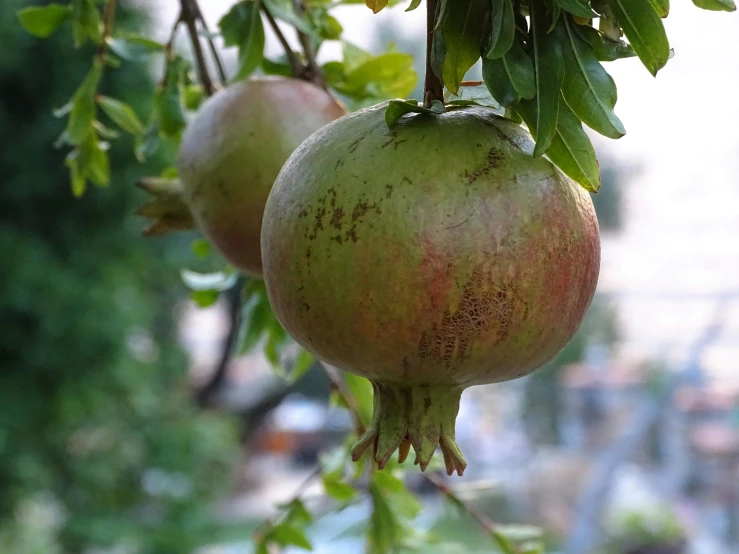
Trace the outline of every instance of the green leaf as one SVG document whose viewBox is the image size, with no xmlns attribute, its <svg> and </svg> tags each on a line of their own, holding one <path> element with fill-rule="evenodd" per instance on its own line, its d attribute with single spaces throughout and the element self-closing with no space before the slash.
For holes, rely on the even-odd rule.
<svg viewBox="0 0 739 554">
<path fill-rule="evenodd" d="M 369 59 L 352 69 L 344 72 L 342 83 L 336 83 L 337 90 L 358 99 L 369 98 L 376 98 L 381 99 L 406 96 L 414 89 L 418 78 L 413 68 L 413 55 L 397 52 L 389 52 Z"/>
<path fill-rule="evenodd" d="M 365 0 L 366 6 L 372 10 L 374 14 L 378 13 L 388 5 L 388 0 Z"/>
<path fill-rule="evenodd" d="M 356 494 L 355 489 L 350 485 L 342 481 L 342 471 L 338 471 L 327 474 L 323 476 L 323 485 L 326 493 L 338 502 L 345 502 L 353 498 Z"/>
<path fill-rule="evenodd" d="M 412 11 L 416 9 L 420 6 L 421 2 L 421 0 L 412 0 L 411 3 L 405 11 L 408 12 Z"/>
<path fill-rule="evenodd" d="M 160 144 L 159 125 L 158 115 L 155 112 L 152 117 L 151 121 L 144 134 L 136 138 L 135 145 L 135 156 L 139 162 L 143 162 L 152 157 L 157 150 Z"/>
<path fill-rule="evenodd" d="M 300 347 L 299 350 L 292 365 L 288 378 L 288 382 L 292 383 L 297 381 L 305 375 L 312 365 L 314 361 L 313 355 Z"/>
<path fill-rule="evenodd" d="M 665 18 L 669 15 L 670 7 L 670 0 L 650 0 L 658 14 L 659 14 L 661 18 Z M 733 1 L 731 0 L 725 0 L 728 1 Z"/>
<path fill-rule="evenodd" d="M 559 106 L 560 92 L 564 77 L 564 61 L 561 48 L 546 31 L 546 15 L 543 4 L 538 0 L 530 0 L 531 20 L 531 38 L 534 67 L 536 78 L 536 106 L 537 120 L 536 125 L 537 133 L 535 149 L 533 153 L 534 157 L 539 157 L 549 148 L 556 133 Z"/>
<path fill-rule="evenodd" d="M 94 133 L 89 133 L 90 138 L 83 143 L 80 158 L 80 169 L 95 185 L 103 187 L 109 185 L 110 181 L 110 170 L 109 159 L 107 153 L 107 143 L 100 143 Z"/>
<path fill-rule="evenodd" d="M 191 291 L 190 296 L 191 300 L 200 308 L 205 308 L 213 305 L 217 300 L 219 295 L 219 291 L 215 290 L 198 290 L 196 291 Z"/>
<path fill-rule="evenodd" d="M 551 0 L 551 22 L 547 31 L 550 34 L 555 28 L 561 14 L 561 9 L 560 5 L 553 0 Z"/>
<path fill-rule="evenodd" d="M 317 30 L 307 18 L 302 17 L 296 13 L 293 0 L 262 0 L 265 6 L 273 17 L 283 21 L 300 31 L 319 40 L 321 37 Z"/>
<path fill-rule="evenodd" d="M 303 502 L 299 499 L 293 499 L 290 503 L 277 506 L 287 511 L 285 518 L 285 522 L 294 526 L 303 527 L 309 524 L 313 521 L 313 515 L 308 511 Z"/>
<path fill-rule="evenodd" d="M 164 51 L 164 46 L 157 42 L 138 35 L 129 35 L 122 38 L 108 38 L 107 43 L 111 51 L 112 51 L 120 57 L 126 60 L 135 62 L 144 61 L 152 54 Z"/>
<path fill-rule="evenodd" d="M 577 25 L 576 30 L 581 37 L 590 45 L 599 61 L 613 61 L 636 56 L 636 54 L 631 46 L 622 40 L 614 41 L 601 32 L 590 26 L 584 25 Z"/>
<path fill-rule="evenodd" d="M 144 126 L 132 108 L 127 104 L 123 102 L 106 96 L 98 95 L 97 102 L 106 114 L 121 128 L 131 134 L 136 135 L 142 135 L 145 131 Z"/>
<path fill-rule="evenodd" d="M 245 0 L 234 5 L 228 13 L 219 21 L 219 25 L 225 46 L 237 46 L 239 50 L 238 59 L 238 69 L 234 80 L 241 80 L 247 77 L 262 64 L 265 41 L 265 37 L 263 25 L 260 13 L 260 0 Z"/>
<path fill-rule="evenodd" d="M 509 107 L 519 102 L 521 98 L 532 99 L 536 93 L 536 81 L 532 62 L 522 49 L 517 40 L 507 54 L 501 58 L 495 59 L 483 58 L 482 69 L 483 79 L 493 96 L 502 106 Z"/>
<path fill-rule="evenodd" d="M 610 138 L 619 138 L 625 134 L 624 126 L 613 111 L 617 98 L 616 86 L 613 80 L 598 61 L 592 49 L 574 30 L 575 25 L 568 15 L 561 18 L 556 30 L 556 37 L 562 49 L 565 62 L 565 77 L 562 88 L 563 95 L 569 106 L 577 117 L 594 130 Z"/>
<path fill-rule="evenodd" d="M 360 418 L 365 425 L 369 424 L 373 411 L 373 387 L 370 381 L 364 378 L 345 372 L 343 374 L 347 387 L 356 401 Z"/>
<path fill-rule="evenodd" d="M 281 524 L 276 526 L 271 530 L 270 534 L 273 539 L 282 546 L 296 546 L 305 550 L 313 551 L 312 545 L 303 532 L 296 527 L 285 524 Z"/>
<path fill-rule="evenodd" d="M 505 536 L 498 532 L 494 530 L 492 531 L 492 535 L 498 547 L 503 554 L 517 554 L 516 550 L 514 546 Z"/>
<path fill-rule="evenodd" d="M 593 12 L 589 5 L 589 0 L 554 0 L 562 9 L 576 16 L 590 19 L 598 16 Z"/>
<path fill-rule="evenodd" d="M 207 257 L 210 253 L 212 248 L 210 243 L 205 239 L 199 238 L 193 240 L 191 244 L 191 249 L 195 255 L 199 258 L 203 259 Z"/>
<path fill-rule="evenodd" d="M 278 75 L 290 78 L 293 76 L 291 66 L 287 63 L 283 63 L 279 61 L 272 60 L 264 56 L 261 66 L 265 74 L 270 75 Z"/>
<path fill-rule="evenodd" d="M 401 538 L 402 529 L 394 513 L 379 487 L 374 482 L 370 484 L 369 491 L 373 506 L 368 529 L 368 554 L 386 554 L 392 551 Z"/>
<path fill-rule="evenodd" d="M 162 135 L 178 141 L 186 125 L 186 120 L 183 108 L 181 94 L 181 85 L 182 77 L 187 67 L 185 62 L 182 58 L 176 57 L 168 61 L 165 75 L 164 86 L 158 93 L 156 99 L 156 107 L 159 119 L 159 129 Z"/>
<path fill-rule="evenodd" d="M 421 113 L 433 115 L 437 115 L 444 112 L 444 107 L 442 103 L 438 101 L 434 101 L 431 108 L 426 108 L 416 103 L 402 100 L 394 100 L 389 102 L 385 112 L 385 120 L 388 127 L 393 127 L 402 116 L 411 113 Z"/>
<path fill-rule="evenodd" d="M 580 120 L 575 116 L 561 97 L 558 112 L 557 129 L 550 146 L 547 150 L 547 157 L 567 175 L 591 192 L 597 192 L 600 185 L 600 173 L 594 149 L 589 138 L 583 129 Z M 516 108 L 517 113 L 522 117 L 533 136 L 537 137 L 537 122 L 536 103 L 532 101 L 522 101 Z"/>
<path fill-rule="evenodd" d="M 698 7 L 706 10 L 715 11 L 723 11 L 732 12 L 736 10 L 736 3 L 732 0 L 693 0 L 693 3 Z"/>
<path fill-rule="evenodd" d="M 483 36 L 485 24 L 485 15 L 490 6 L 487 0 L 456 0 L 454 8 L 447 8 L 443 20 L 434 32 L 431 59 L 433 71 L 450 91 L 456 94 L 465 75 L 480 57 L 480 46 Z"/>
<path fill-rule="evenodd" d="M 96 111 L 95 106 L 95 96 L 102 74 L 102 64 L 96 60 L 85 78 L 75 93 L 72 99 L 72 104 L 65 133 L 66 139 L 70 144 L 77 145 L 90 133 L 95 116 Z"/>
<path fill-rule="evenodd" d="M 534 71 L 534 67 L 531 60 L 522 49 L 519 41 L 515 41 L 508 53 L 503 57 L 503 61 L 506 71 L 513 86 L 521 97 L 525 99 L 532 99 L 536 94 L 536 80 Z"/>
<path fill-rule="evenodd" d="M 56 31 L 58 28 L 72 16 L 72 7 L 53 3 L 45 6 L 35 6 L 22 9 L 17 12 L 17 16 L 21 24 L 26 31 L 35 36 L 42 38 L 46 38 Z"/>
<path fill-rule="evenodd" d="M 501 57 L 507 53 L 513 44 L 515 33 L 515 20 L 512 0 L 492 0 L 492 16 L 490 38 L 490 42 L 484 57 L 491 59 L 496 59 Z"/>
<path fill-rule="evenodd" d="M 642 0 L 609 0 L 609 4 L 619 25 L 620 25 L 634 50 L 637 54 L 645 67 L 654 75 L 667 63 L 670 55 L 670 48 L 662 20 L 651 2 L 646 2 Z"/>
<path fill-rule="evenodd" d="M 72 0 L 72 6 L 73 38 L 75 47 L 79 47 L 83 45 L 89 37 L 94 43 L 100 43 L 102 39 L 102 24 L 95 0 Z"/>
<path fill-rule="evenodd" d="M 348 41 L 344 40 L 342 42 L 342 55 L 345 72 L 350 73 L 366 62 L 372 59 L 372 55 Z"/>
<path fill-rule="evenodd" d="M 267 330 L 269 324 L 274 319 L 274 315 L 272 311 L 263 288 L 263 284 L 260 284 L 258 290 L 253 290 L 248 298 L 245 302 L 242 308 L 242 324 L 239 332 L 237 353 L 244 354 L 252 350 L 261 339 Z"/>
<path fill-rule="evenodd" d="M 461 85 L 457 95 L 447 91 L 445 100 L 446 104 L 453 105 L 477 105 L 487 107 L 496 111 L 496 113 L 502 114 L 503 110 L 499 103 L 493 98 L 490 92 L 483 82 L 478 84 L 465 84 Z"/>
<path fill-rule="evenodd" d="M 291 340 L 289 336 L 278 321 L 273 316 L 267 325 L 267 339 L 264 345 L 264 353 L 267 359 L 271 364 L 274 372 L 281 377 L 287 379 L 288 376 L 281 364 L 281 358 L 282 348 Z"/>
</svg>

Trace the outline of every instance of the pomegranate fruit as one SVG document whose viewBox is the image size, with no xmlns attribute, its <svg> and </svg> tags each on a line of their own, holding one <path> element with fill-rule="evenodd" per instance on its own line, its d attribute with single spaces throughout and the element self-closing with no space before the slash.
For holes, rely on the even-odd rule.
<svg viewBox="0 0 739 554">
<path fill-rule="evenodd" d="M 249 274 L 261 275 L 260 233 L 263 210 L 270 190 L 283 164 L 298 145 L 316 130 L 347 112 L 328 92 L 304 80 L 269 77 L 252 79 L 233 84 L 207 100 L 185 130 L 178 155 L 178 169 L 184 198 L 196 225 L 233 266 Z M 177 208 L 169 197 L 166 214 L 177 213 Z M 156 213 L 156 207 L 149 206 L 149 213 Z"/>
<path fill-rule="evenodd" d="M 355 461 L 370 447 L 381 469 L 397 448 L 402 463 L 412 445 L 423 470 L 440 444 L 448 473 L 465 471 L 466 463 L 455 441 L 454 426 L 462 390 L 472 385 L 505 381 L 526 375 L 553 357 L 577 331 L 595 291 L 601 261 L 597 219 L 588 193 L 558 170 L 548 159 L 532 157 L 534 142 L 523 128 L 482 108 L 473 107 L 436 116 L 407 114 L 390 130 L 384 120 L 384 103 L 355 113 L 326 126 L 302 144 L 284 165 L 267 202 L 262 232 L 262 245 L 265 285 L 276 316 L 296 341 L 323 361 L 367 378 L 374 384 L 374 413 L 370 427 L 352 450 Z"/>
</svg>

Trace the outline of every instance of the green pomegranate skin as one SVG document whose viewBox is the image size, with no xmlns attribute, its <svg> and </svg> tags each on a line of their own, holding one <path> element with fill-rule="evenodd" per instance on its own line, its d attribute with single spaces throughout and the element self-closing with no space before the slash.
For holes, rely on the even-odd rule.
<svg viewBox="0 0 739 554">
<path fill-rule="evenodd" d="M 389 129 L 384 120 L 385 103 L 354 113 L 323 128 L 300 146 L 282 169 L 266 205 L 262 238 L 264 276 L 268 294 L 278 319 L 298 342 L 324 362 L 370 379 L 375 385 L 375 414 L 371 428 L 355 449 L 355 459 L 370 445 L 381 467 L 398 446 L 404 459 L 410 441 L 423 469 L 440 441 L 449 473 L 464 470 L 464 461 L 454 442 L 453 425 L 462 388 L 472 385 L 505 381 L 528 374 L 557 354 L 578 329 L 595 291 L 600 261 L 598 222 L 589 195 L 545 158 L 532 158 L 534 143 L 525 129 L 483 108 L 474 107 L 433 116 L 411 114 Z"/>
<path fill-rule="evenodd" d="M 257 276 L 261 275 L 260 235 L 263 209 L 272 186 L 284 163 L 300 143 L 321 127 L 345 114 L 346 110 L 324 90 L 306 81 L 276 77 L 264 77 L 238 82 L 220 91 L 206 101 L 185 130 L 178 155 L 178 168 L 184 191 L 184 197 L 197 225 L 229 262 L 242 271 Z"/>
</svg>

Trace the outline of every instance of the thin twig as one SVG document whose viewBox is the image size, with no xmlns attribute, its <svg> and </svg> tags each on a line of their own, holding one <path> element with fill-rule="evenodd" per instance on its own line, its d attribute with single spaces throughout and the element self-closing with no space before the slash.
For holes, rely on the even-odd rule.
<svg viewBox="0 0 739 554">
<path fill-rule="evenodd" d="M 307 62 L 307 69 L 305 73 L 304 78 L 325 89 L 326 89 L 326 84 L 321 70 L 316 59 L 316 53 L 313 49 L 310 38 L 308 35 L 296 28 L 299 41 L 303 49 Z M 304 17 L 305 9 L 302 0 L 293 0 L 294 9 L 298 17 Z"/>
<path fill-rule="evenodd" d="M 228 372 L 228 368 L 234 352 L 241 324 L 241 294 L 244 283 L 244 277 L 239 277 L 233 287 L 228 291 L 229 301 L 229 330 L 223 346 L 221 357 L 209 381 L 197 391 L 197 399 L 200 406 L 207 407 L 211 404 L 212 397 L 220 388 Z"/>
<path fill-rule="evenodd" d="M 284 50 L 290 66 L 293 76 L 297 78 L 304 78 L 306 68 L 296 55 L 290 46 L 270 11 L 264 3 L 262 5 L 262 10 L 275 35 L 281 44 Z"/>
<path fill-rule="evenodd" d="M 211 79 L 200 41 L 197 29 L 195 12 L 193 8 L 190 0 L 180 0 L 182 13 L 181 18 L 186 24 L 191 41 L 198 69 L 199 77 L 207 96 L 211 96 L 217 91 Z"/>
<path fill-rule="evenodd" d="M 227 76 L 221 59 L 216 48 L 210 32 L 210 30 L 198 3 L 198 0 L 191 0 L 192 8 L 194 9 L 196 18 L 199 20 L 207 36 L 207 42 L 218 72 L 221 83 L 225 85 L 227 81 Z"/>
<path fill-rule="evenodd" d="M 437 11 L 437 0 L 427 0 L 427 31 L 426 58 L 425 77 L 423 103 L 426 108 L 431 107 L 432 101 L 437 100 L 444 103 L 443 85 L 438 76 L 434 73 L 431 61 L 433 46 L 433 39 L 434 29 L 436 25 Z"/>
<path fill-rule="evenodd" d="M 103 28 L 102 39 L 97 54 L 98 60 L 102 61 L 107 51 L 108 45 L 108 40 L 111 36 L 117 4 L 117 0 L 107 0 L 105 6 L 103 17 Z"/>
<path fill-rule="evenodd" d="M 483 512 L 473 505 L 460 498 L 445 482 L 441 477 L 434 473 L 422 473 L 421 475 L 432 484 L 444 495 L 456 505 L 461 508 L 484 528 L 488 533 L 492 533 L 497 530 L 498 524 L 490 518 Z"/>
</svg>

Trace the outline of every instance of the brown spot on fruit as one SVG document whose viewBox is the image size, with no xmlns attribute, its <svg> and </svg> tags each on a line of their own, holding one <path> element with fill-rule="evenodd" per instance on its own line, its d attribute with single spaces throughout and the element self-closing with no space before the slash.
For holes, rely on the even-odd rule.
<svg viewBox="0 0 739 554">
<path fill-rule="evenodd" d="M 333 227 L 338 230 L 342 230 L 343 223 L 342 221 L 344 214 L 342 206 L 334 209 L 331 219 L 330 224 Z"/>
</svg>

